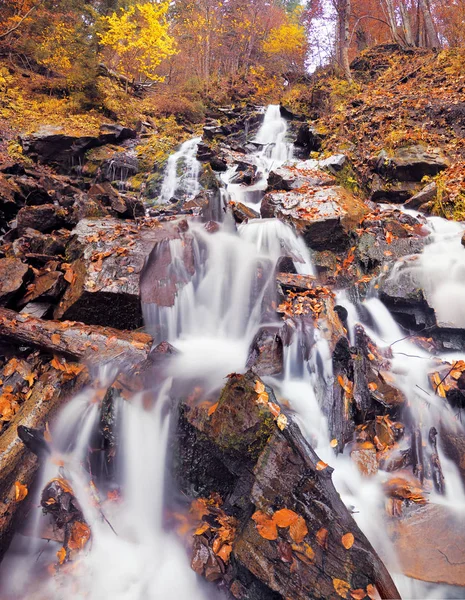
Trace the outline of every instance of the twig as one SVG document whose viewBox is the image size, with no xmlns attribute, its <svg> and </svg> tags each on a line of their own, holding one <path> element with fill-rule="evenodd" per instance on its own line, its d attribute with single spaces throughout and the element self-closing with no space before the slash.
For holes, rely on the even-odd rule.
<svg viewBox="0 0 465 600">
<path fill-rule="evenodd" d="M 38 5 L 33 5 L 26 13 L 15 26 L 11 28 L 4 33 L 0 34 L 0 39 L 6 37 L 10 34 L 17 30 L 26 18 L 36 9 Z"/>
</svg>

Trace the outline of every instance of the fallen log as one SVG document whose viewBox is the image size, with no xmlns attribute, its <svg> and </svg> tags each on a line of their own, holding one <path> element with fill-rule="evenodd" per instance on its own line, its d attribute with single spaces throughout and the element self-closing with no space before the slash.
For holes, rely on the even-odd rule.
<svg viewBox="0 0 465 600">
<path fill-rule="evenodd" d="M 83 370 L 75 377 L 70 380 L 64 372 L 51 368 L 34 383 L 31 394 L 14 417 L 6 430 L 0 437 L 0 561 L 9 545 L 17 525 L 27 508 L 28 502 L 22 497 L 21 490 L 27 492 L 31 485 L 39 465 L 39 460 L 24 444 L 18 435 L 18 426 L 41 430 L 51 420 L 66 399 L 84 386 L 88 381 L 88 375 L 87 370 Z"/>
<path fill-rule="evenodd" d="M 0 338 L 14 344 L 35 346 L 50 353 L 61 354 L 79 361 L 95 361 L 97 358 L 99 363 L 114 362 L 118 365 L 124 362 L 139 363 L 146 358 L 151 347 L 152 339 L 149 335 L 137 332 L 131 332 L 97 326 L 90 326 L 70 321 L 47 321 L 24 314 L 20 314 L 8 309 L 0 309 Z"/>
</svg>

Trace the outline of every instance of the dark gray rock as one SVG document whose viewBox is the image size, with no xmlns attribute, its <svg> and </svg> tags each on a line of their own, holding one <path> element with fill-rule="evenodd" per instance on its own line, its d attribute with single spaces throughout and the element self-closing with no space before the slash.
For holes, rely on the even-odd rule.
<svg viewBox="0 0 465 600">
<path fill-rule="evenodd" d="M 383 150 L 377 158 L 375 171 L 382 176 L 389 179 L 406 182 L 420 182 L 426 176 L 434 176 L 449 166 L 449 162 L 442 152 L 439 148 L 429 149 L 420 145 L 416 145 L 398 149 L 391 155 Z"/>
</svg>

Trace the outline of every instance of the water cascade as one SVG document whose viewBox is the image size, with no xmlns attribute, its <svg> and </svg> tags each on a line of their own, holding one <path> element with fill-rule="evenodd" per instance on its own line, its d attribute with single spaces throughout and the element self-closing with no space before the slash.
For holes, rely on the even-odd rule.
<svg viewBox="0 0 465 600">
<path fill-rule="evenodd" d="M 19 535 L 2 567 L 2 583 L 8 570 L 8 584 L 4 584 L 1 597 L 58 600 L 62 597 L 127 600 L 192 600 L 222 597 L 215 588 L 202 585 L 190 568 L 185 549 L 165 523 L 165 464 L 173 384 L 189 386 L 200 380 L 212 391 L 219 388 L 228 372 L 243 371 L 251 341 L 261 324 L 276 323 L 274 271 L 281 256 L 291 257 L 298 274 L 314 275 L 310 251 L 292 229 L 277 219 L 254 219 L 233 229 L 229 222 L 222 223 L 214 233 L 209 233 L 200 222 L 189 224 L 195 262 L 195 275 L 179 290 L 173 307 L 145 305 L 144 319 L 148 330 L 161 332 L 156 342 L 169 341 L 179 352 L 162 382 L 155 383 L 149 403 L 143 394 L 130 402 L 119 400 L 116 406 L 120 443 L 117 459 L 117 483 L 123 497 L 117 502 L 95 500 L 92 471 L 82 465 L 91 436 L 100 425 L 94 389 L 76 397 L 64 410 L 52 430 L 53 450 L 41 473 L 43 485 L 53 477 L 64 476 L 70 482 L 92 532 L 92 543 L 72 570 L 53 577 L 45 575 L 61 544 L 41 541 L 31 546 Z M 321 399 L 334 377 L 329 344 L 317 327 L 310 333 L 296 331 L 291 344 L 285 348 L 285 371 L 282 378 L 267 378 L 280 397 L 288 400 L 301 429 L 322 460 L 335 468 L 333 480 L 346 505 L 353 509 L 356 521 L 396 576 L 396 581 L 406 598 L 447 598 L 448 590 L 412 581 L 402 576 L 386 532 L 380 527 L 384 496 L 381 486 L 386 474 L 381 471 L 370 480 L 364 479 L 347 453 L 336 456 L 330 442 L 327 420 L 321 408 Z M 371 327 L 365 323 L 367 334 L 381 347 L 393 347 L 392 371 L 396 383 L 409 400 L 413 417 L 426 429 L 440 418 L 446 423 L 453 417 L 438 397 L 430 410 L 431 398 L 422 391 L 426 388 L 426 367 L 434 358 L 405 338 L 387 310 L 376 297 L 364 302 L 364 314 L 370 314 Z M 463 227 L 432 219 L 433 240 L 415 266 L 423 276 L 426 291 L 441 321 L 464 327 L 465 317 L 456 300 L 463 290 L 457 282 L 465 269 L 456 241 Z M 258 209 L 271 169 L 292 160 L 292 147 L 286 141 L 287 126 L 278 106 L 269 106 L 254 141 L 257 151 L 247 156 L 257 173 L 256 183 L 247 187 L 230 182 L 236 169 L 227 172 L 223 179 L 230 198 Z M 191 198 L 199 193 L 197 150 L 199 139 L 188 140 L 168 161 L 160 199 L 165 203 L 180 195 Z M 465 495 L 454 466 L 441 455 L 447 489 L 445 497 L 432 494 L 431 502 L 444 503 L 456 510 L 465 504 Z M 347 308 L 349 335 L 357 322 L 363 322 L 362 312 L 341 293 L 338 302 Z M 177 239 L 170 242 L 172 269 L 182 269 L 182 243 Z M 31 519 L 36 538 L 42 530 L 39 507 Z"/>
</svg>

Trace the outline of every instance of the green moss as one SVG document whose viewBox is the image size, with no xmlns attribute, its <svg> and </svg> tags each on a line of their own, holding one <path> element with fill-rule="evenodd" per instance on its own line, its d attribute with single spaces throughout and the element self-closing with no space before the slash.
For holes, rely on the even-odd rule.
<svg viewBox="0 0 465 600">
<path fill-rule="evenodd" d="M 337 184 L 346 189 L 352 193 L 358 195 L 362 195 L 362 188 L 359 183 L 356 175 L 354 170 L 348 161 L 345 165 L 335 176 Z"/>
</svg>

